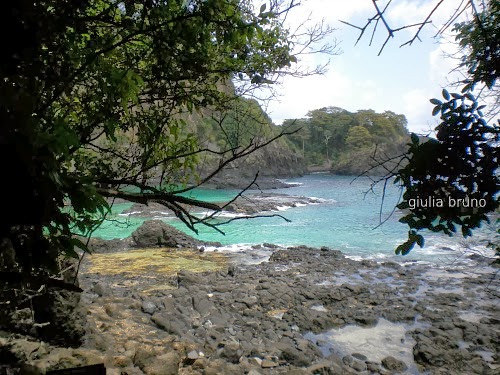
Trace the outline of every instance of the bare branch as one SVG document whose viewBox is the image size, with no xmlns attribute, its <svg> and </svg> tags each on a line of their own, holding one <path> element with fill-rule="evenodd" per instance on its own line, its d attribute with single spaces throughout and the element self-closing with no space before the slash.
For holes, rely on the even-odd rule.
<svg viewBox="0 0 500 375">
<path fill-rule="evenodd" d="M 292 222 L 291 220 L 279 214 L 272 214 L 268 215 L 259 215 L 243 216 L 235 217 L 221 223 L 213 224 L 217 226 L 225 225 L 231 222 L 239 220 L 243 220 L 259 218 L 265 218 L 278 217 L 286 221 L 287 222 Z"/>
</svg>

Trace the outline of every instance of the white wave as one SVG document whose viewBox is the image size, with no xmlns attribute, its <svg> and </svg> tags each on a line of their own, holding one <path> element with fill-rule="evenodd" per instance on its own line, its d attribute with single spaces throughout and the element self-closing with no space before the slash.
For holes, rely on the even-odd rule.
<svg viewBox="0 0 500 375">
<path fill-rule="evenodd" d="M 358 255 L 348 255 L 346 254 L 345 256 L 350 259 L 357 261 L 361 261 L 366 258 L 363 257 Z"/>
<path fill-rule="evenodd" d="M 202 246 L 204 247 L 204 251 L 209 252 L 223 252 L 236 253 L 251 250 L 253 245 L 249 244 L 234 244 L 232 245 L 225 245 L 217 247 L 218 246 Z"/>
<path fill-rule="evenodd" d="M 279 211 L 285 211 L 291 208 L 291 206 L 276 206 L 276 209 Z"/>
<path fill-rule="evenodd" d="M 289 182 L 279 179 L 277 180 L 286 185 L 295 186 L 301 186 L 305 184 L 298 182 Z"/>
<path fill-rule="evenodd" d="M 233 260 L 240 264 L 245 265 L 254 265 L 269 261 L 268 260 L 272 252 L 271 250 L 263 247 L 256 248 L 255 245 L 247 244 L 239 244 L 235 245 L 227 245 L 219 247 L 208 246 L 203 249 L 209 252 L 218 252 L 230 254 Z"/>
<path fill-rule="evenodd" d="M 232 218 L 248 216 L 244 213 L 224 212 L 221 212 L 223 213 L 218 214 L 213 217 L 218 218 Z"/>
<path fill-rule="evenodd" d="M 321 198 L 312 196 L 310 197 L 306 197 L 311 200 L 318 201 L 316 202 L 311 202 L 310 204 L 330 203 L 336 203 L 338 202 L 334 199 Z"/>
<path fill-rule="evenodd" d="M 128 216 L 133 215 L 140 214 L 143 212 L 141 211 L 131 211 L 133 212 L 119 213 L 118 216 Z"/>
</svg>

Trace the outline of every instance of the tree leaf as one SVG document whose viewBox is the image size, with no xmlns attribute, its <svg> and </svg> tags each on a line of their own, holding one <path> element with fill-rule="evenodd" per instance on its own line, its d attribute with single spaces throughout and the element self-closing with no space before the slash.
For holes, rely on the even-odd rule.
<svg viewBox="0 0 500 375">
<path fill-rule="evenodd" d="M 446 100 L 450 100 L 450 96 L 449 92 L 445 89 L 443 89 L 442 92 L 443 98 Z"/>
</svg>

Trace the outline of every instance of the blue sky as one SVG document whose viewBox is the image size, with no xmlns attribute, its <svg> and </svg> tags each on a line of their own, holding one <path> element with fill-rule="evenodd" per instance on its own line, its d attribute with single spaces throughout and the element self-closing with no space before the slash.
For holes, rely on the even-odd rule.
<svg viewBox="0 0 500 375">
<path fill-rule="evenodd" d="M 379 25 L 378 37 L 370 48 L 369 35 L 365 35 L 358 45 L 354 46 L 359 31 L 338 21 L 344 20 L 361 27 L 374 12 L 372 0 L 303 0 L 302 5 L 289 16 L 289 24 L 295 24 L 311 13 L 311 22 L 316 22 L 324 18 L 327 23 L 337 29 L 332 35 L 339 43 L 342 54 L 333 57 L 326 75 L 302 78 L 286 78 L 282 85 L 278 88 L 279 98 L 268 105 L 267 111 L 275 123 L 280 124 L 284 119 L 305 117 L 308 111 L 327 106 L 336 106 L 352 111 L 362 109 L 387 110 L 406 115 L 409 131 L 426 133 L 437 124 L 437 119 L 431 116 L 432 106 L 428 99 L 441 96 L 441 89 L 447 85 L 449 71 L 457 64 L 454 60 L 444 57 L 443 51 L 450 52 L 454 50 L 453 44 L 444 40 L 438 41 L 432 37 L 459 2 L 452 0 L 445 1 L 433 18 L 433 24 L 426 27 L 421 35 L 422 42 L 416 41 L 412 46 L 398 47 L 414 34 L 409 31 L 399 32 L 386 46 L 381 56 L 376 56 L 386 36 L 385 31 Z M 398 27 L 423 20 L 438 0 L 394 0 L 387 17 L 393 27 Z M 313 64 L 319 60 L 310 59 L 302 64 Z M 377 1 L 383 6 L 387 1 Z"/>
</svg>

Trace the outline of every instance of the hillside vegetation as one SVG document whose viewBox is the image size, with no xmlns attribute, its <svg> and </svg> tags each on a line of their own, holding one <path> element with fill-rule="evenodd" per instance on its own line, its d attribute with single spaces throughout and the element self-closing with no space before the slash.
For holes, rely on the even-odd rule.
<svg viewBox="0 0 500 375">
<path fill-rule="evenodd" d="M 205 112 L 203 117 L 189 117 L 190 126 L 194 126 L 197 139 L 201 147 L 221 152 L 231 152 L 244 149 L 246 145 L 255 144 L 262 144 L 279 135 L 282 131 L 286 132 L 287 128 L 276 126 L 255 99 L 239 98 L 231 104 L 226 112 Z M 259 179 L 280 178 L 297 176 L 305 173 L 305 163 L 302 155 L 288 138 L 287 134 L 262 148 L 243 158 L 231 163 L 210 181 L 217 186 L 225 186 L 244 187 L 253 180 L 258 172 Z M 218 163 L 218 158 L 208 154 L 199 160 L 198 169 L 200 176 L 204 177 L 208 172 L 214 169 L 214 163 Z"/>
<path fill-rule="evenodd" d="M 356 112 L 350 112 L 344 109 L 336 107 L 327 107 L 310 111 L 306 118 L 286 120 L 282 125 L 301 130 L 289 137 L 289 140 L 303 156 L 307 165 L 311 170 L 318 169 L 326 169 L 337 174 L 357 174 L 365 172 L 374 166 L 378 160 L 385 160 L 391 157 L 402 154 L 406 150 L 409 139 L 406 116 L 389 111 L 378 113 L 372 110 L 360 110 Z M 383 172 L 380 166 L 370 170 L 370 174 L 378 174 Z"/>
</svg>

